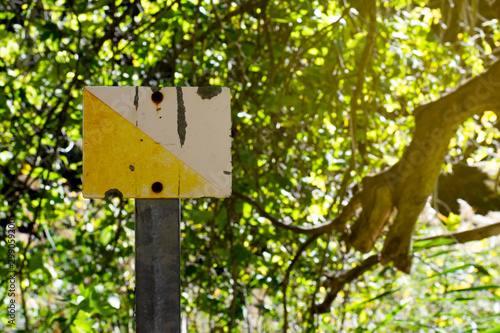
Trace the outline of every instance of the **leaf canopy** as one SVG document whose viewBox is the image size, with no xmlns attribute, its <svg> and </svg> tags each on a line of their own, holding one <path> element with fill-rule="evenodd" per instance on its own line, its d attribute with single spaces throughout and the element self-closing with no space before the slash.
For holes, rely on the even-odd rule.
<svg viewBox="0 0 500 333">
<path fill-rule="evenodd" d="M 409 233 L 419 238 L 414 242 L 412 275 L 403 275 L 390 264 L 381 266 L 379 256 L 390 224 L 384 224 L 367 255 L 349 247 L 349 226 L 367 210 L 366 203 L 354 205 L 357 194 L 367 190 L 366 176 L 379 173 L 400 162 L 415 136 L 416 109 L 439 101 L 466 80 L 490 73 L 498 56 L 500 33 L 498 1 L 355 0 L 343 1 L 296 0 L 288 2 L 261 0 L 237 1 L 61 0 L 0 1 L 0 223 L 8 236 L 9 223 L 15 222 L 16 328 L 24 332 L 134 332 L 134 201 L 124 199 L 86 200 L 81 197 L 82 144 L 82 90 L 84 86 L 228 86 L 232 93 L 233 197 L 225 200 L 201 199 L 183 200 L 182 238 L 183 318 L 187 331 L 206 332 L 339 331 L 496 332 L 500 321 L 498 239 L 494 237 L 464 244 L 449 232 L 473 230 L 474 219 L 445 208 L 437 195 L 440 185 L 422 198 L 403 200 L 419 214 L 430 193 L 434 200 L 426 207 Z M 500 210 L 498 202 L 499 136 L 497 110 L 492 107 L 470 116 L 454 128 L 442 160 L 433 161 L 448 174 L 454 165 L 481 166 L 485 176 L 481 181 L 493 183 L 495 189 L 476 194 L 489 204 L 487 211 Z M 3 307 L 10 302 L 7 235 L 0 246 Z M 345 216 L 342 227 L 317 229 Z M 0 322 L 2 331 L 13 329 L 4 313 Z M 487 99 L 500 106 L 496 96 Z M 499 234 L 493 231 L 478 239 Z"/>
</svg>

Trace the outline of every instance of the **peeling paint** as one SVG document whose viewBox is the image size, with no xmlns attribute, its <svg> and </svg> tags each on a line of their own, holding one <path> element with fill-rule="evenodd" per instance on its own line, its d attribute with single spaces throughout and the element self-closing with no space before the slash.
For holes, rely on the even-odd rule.
<svg viewBox="0 0 500 333">
<path fill-rule="evenodd" d="M 181 87 L 176 87 L 177 97 L 177 128 L 180 141 L 181 145 L 181 148 L 184 144 L 186 135 L 186 129 L 187 125 L 186 120 L 186 109 L 184 103 L 182 89 Z"/>
<path fill-rule="evenodd" d="M 211 99 L 216 96 L 223 92 L 221 87 L 200 87 L 197 89 L 197 93 L 203 100 L 207 99 Z"/>
<path fill-rule="evenodd" d="M 118 198 L 123 198 L 123 195 L 118 189 L 114 188 L 116 189 L 109 189 L 109 190 L 105 192 L 104 196 L 106 197 L 104 198 L 109 198 L 113 196 L 120 197 Z"/>
<path fill-rule="evenodd" d="M 139 101 L 139 87 L 136 86 L 135 88 L 135 92 L 134 103 L 136 111 L 138 111 Z"/>
<path fill-rule="evenodd" d="M 161 87 L 151 87 L 151 89 L 153 92 L 157 92 L 161 90 Z"/>
<path fill-rule="evenodd" d="M 136 168 L 132 165 L 129 165 L 129 169 L 132 171 L 136 170 L 134 169 Z"/>
</svg>

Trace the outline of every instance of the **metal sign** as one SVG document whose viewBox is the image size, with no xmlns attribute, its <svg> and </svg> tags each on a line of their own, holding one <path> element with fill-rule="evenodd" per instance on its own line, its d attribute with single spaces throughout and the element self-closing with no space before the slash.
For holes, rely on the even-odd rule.
<svg viewBox="0 0 500 333">
<path fill-rule="evenodd" d="M 83 137 L 83 195 L 87 198 L 102 198 L 108 195 L 117 195 L 126 198 L 175 198 L 228 197 L 231 193 L 231 159 L 230 142 L 231 138 L 230 103 L 230 92 L 228 88 L 214 87 L 167 87 L 161 88 L 139 87 L 85 87 L 84 92 Z"/>
</svg>

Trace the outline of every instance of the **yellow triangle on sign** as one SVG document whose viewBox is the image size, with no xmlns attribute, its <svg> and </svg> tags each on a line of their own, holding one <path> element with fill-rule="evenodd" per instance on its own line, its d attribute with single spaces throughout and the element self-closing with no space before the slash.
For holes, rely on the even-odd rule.
<svg viewBox="0 0 500 333">
<path fill-rule="evenodd" d="M 126 198 L 181 198 L 210 196 L 223 193 L 183 162 L 115 111 L 86 89 L 84 89 L 84 130 L 83 193 L 86 198 L 102 198 L 107 194 L 121 195 Z"/>
</svg>

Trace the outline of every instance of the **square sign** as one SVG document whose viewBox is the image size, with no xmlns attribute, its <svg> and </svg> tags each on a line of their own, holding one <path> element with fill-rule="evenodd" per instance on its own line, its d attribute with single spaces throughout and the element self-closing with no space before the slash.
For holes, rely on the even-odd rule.
<svg viewBox="0 0 500 333">
<path fill-rule="evenodd" d="M 102 198 L 113 194 L 126 198 L 177 198 L 228 197 L 231 193 L 231 149 L 230 92 L 228 88 L 214 87 L 167 87 L 161 88 L 139 87 L 85 87 L 84 92 L 83 135 L 83 195 L 87 198 Z"/>
</svg>

